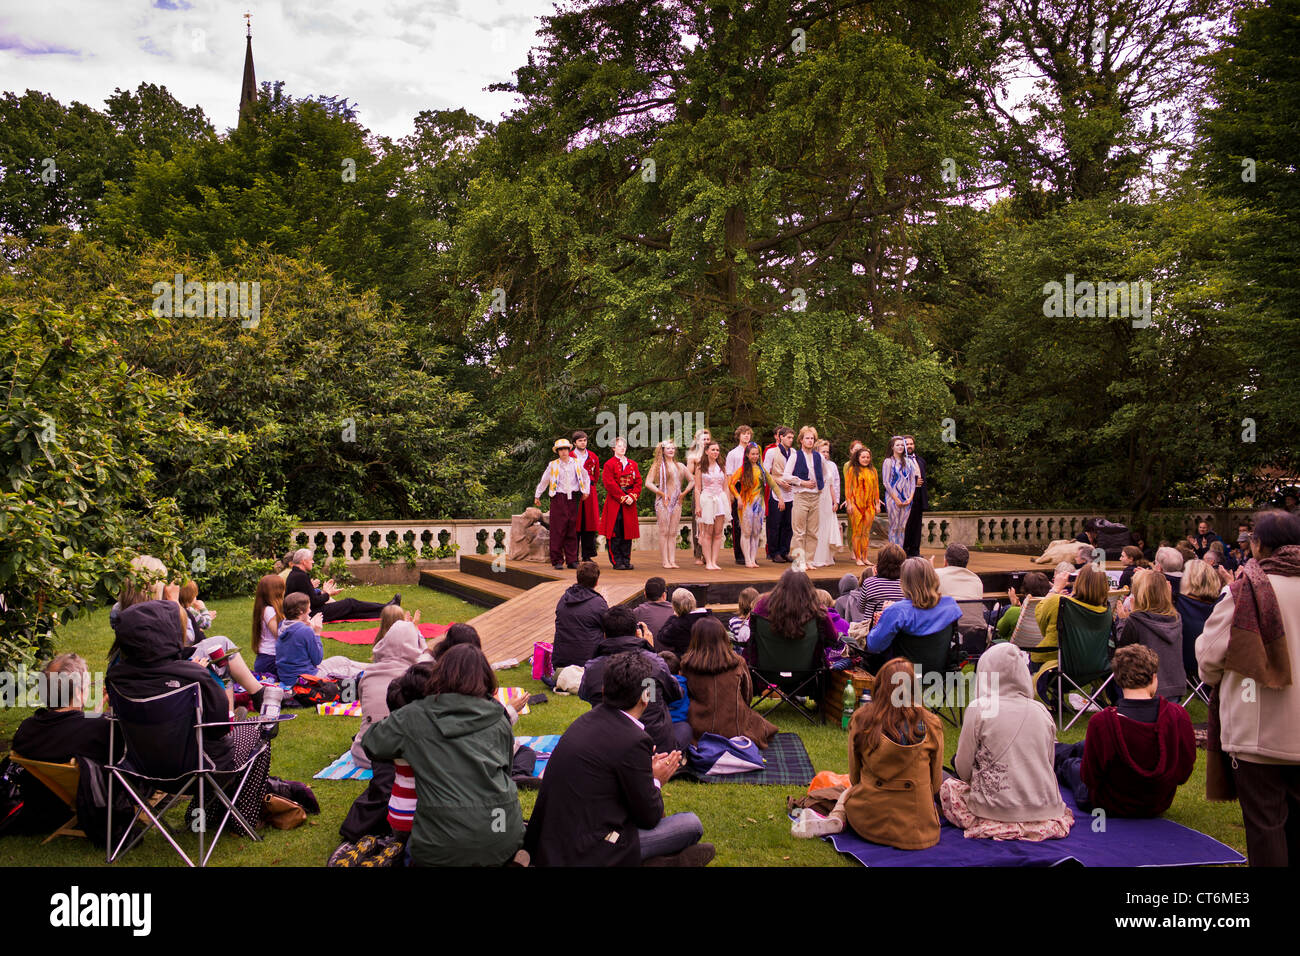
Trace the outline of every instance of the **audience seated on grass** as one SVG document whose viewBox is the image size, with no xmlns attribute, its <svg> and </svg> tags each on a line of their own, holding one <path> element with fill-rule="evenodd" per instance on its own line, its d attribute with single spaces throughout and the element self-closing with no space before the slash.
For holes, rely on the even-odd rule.
<svg viewBox="0 0 1300 956">
<path fill-rule="evenodd" d="M 665 599 L 666 583 L 662 577 L 650 577 L 646 582 L 644 591 L 646 600 L 633 609 L 636 621 L 646 625 L 652 636 L 657 633 L 662 624 L 674 615 L 674 609 L 671 603 Z"/>
<path fill-rule="evenodd" d="M 1028 608 L 1032 615 L 1034 605 L 1050 591 L 1051 583 L 1043 572 L 1031 571 L 1025 575 L 1022 584 L 1024 595 L 1023 601 L 1014 588 L 1008 588 L 1008 596 L 1011 604 L 997 620 L 998 639 L 1003 640 L 1010 640 L 1022 613 Z"/>
<path fill-rule="evenodd" d="M 943 780 L 939 793 L 944 816 L 970 838 L 1037 841 L 1068 837 L 1074 818 L 1063 802 L 1053 768 L 1055 723 L 1044 704 L 1036 702 L 1025 654 L 1013 644 L 1001 643 L 986 650 L 978 661 L 976 675 L 977 697 L 966 707 L 954 763 L 957 776 Z"/>
<path fill-rule="evenodd" d="M 424 698 L 407 704 L 370 728 L 362 744 L 372 760 L 404 758 L 411 766 L 417 797 L 409 845 L 412 863 L 422 866 L 499 866 L 512 862 L 523 841 L 523 822 L 512 774 L 513 736 L 506 710 L 493 698 L 498 684 L 490 665 L 480 649 L 464 645 L 451 648 L 437 663 Z"/>
<path fill-rule="evenodd" d="M 435 662 L 453 647 L 465 644 L 481 649 L 481 640 L 476 629 L 473 625 L 462 623 L 453 623 L 439 642 L 430 649 L 427 658 Z"/>
<path fill-rule="evenodd" d="M 555 615 L 555 630 L 552 657 L 556 672 L 571 665 L 584 666 L 594 654 L 596 647 L 604 637 L 602 621 L 608 606 L 604 598 L 595 591 L 600 575 L 599 566 L 592 561 L 583 561 L 577 566 L 576 583 L 567 588 L 557 603 Z"/>
<path fill-rule="evenodd" d="M 839 596 L 835 599 L 834 606 L 835 611 L 841 619 L 850 624 L 860 619 L 860 613 L 855 593 L 859 584 L 858 576 L 853 573 L 845 573 L 841 578 L 838 584 Z"/>
<path fill-rule="evenodd" d="M 816 588 L 814 592 L 818 605 L 826 616 L 832 630 L 836 637 L 836 642 L 849 631 L 849 623 L 841 618 L 835 610 L 835 602 L 830 593 L 824 589 Z"/>
<path fill-rule="evenodd" d="M 1186 673 L 1194 685 L 1198 678 L 1195 644 L 1221 595 L 1223 588 L 1221 580 L 1211 567 L 1201 560 L 1194 560 L 1185 565 L 1181 592 L 1175 597 L 1175 607 L 1179 615 L 1182 632 L 1182 650 L 1183 662 Z"/>
<path fill-rule="evenodd" d="M 1187 558 L 1177 549 L 1166 545 L 1158 548 L 1155 554 L 1154 566 L 1165 574 L 1168 579 L 1175 597 L 1180 591 L 1182 574 Z"/>
<path fill-rule="evenodd" d="M 861 585 L 855 593 L 858 606 L 858 621 L 872 621 L 885 602 L 902 600 L 903 595 L 899 581 L 902 566 L 907 557 L 903 548 L 890 542 L 880 549 L 875 566 L 867 565 L 862 574 Z"/>
<path fill-rule="evenodd" d="M 1123 695 L 1117 704 L 1091 716 L 1083 743 L 1055 745 L 1055 771 L 1060 782 L 1072 790 L 1078 807 L 1088 813 L 1097 807 L 1116 817 L 1153 817 L 1164 813 L 1172 803 L 1178 787 L 1189 779 L 1196 758 L 1195 734 L 1188 714 L 1181 706 L 1157 695 L 1160 662 L 1155 652 L 1139 643 L 1116 649 L 1111 668 Z"/>
<path fill-rule="evenodd" d="M 676 588 L 672 595 L 672 603 L 674 610 L 674 616 L 668 619 L 654 635 L 653 645 L 655 651 L 670 650 L 682 657 L 689 647 L 691 631 L 695 623 L 703 618 L 712 616 L 708 608 L 698 608 L 694 594 L 687 588 Z"/>
<path fill-rule="evenodd" d="M 361 767 L 368 768 L 370 763 L 362 745 L 362 739 L 371 726 L 388 716 L 387 700 L 389 685 L 404 674 L 426 652 L 426 643 L 415 624 L 404 619 L 392 622 L 382 637 L 378 638 L 373 648 L 372 661 L 367 665 L 359 683 L 358 698 L 362 714 L 361 724 L 351 746 L 354 761 Z M 399 615 L 402 609 L 394 607 Z M 384 614 L 388 614 L 390 609 L 386 608 Z"/>
<path fill-rule="evenodd" d="M 968 568 L 969 558 L 969 551 L 966 545 L 954 542 L 948 545 L 945 552 L 945 566 L 936 569 L 941 594 L 959 600 L 982 601 L 984 593 L 983 580 Z"/>
<path fill-rule="evenodd" d="M 665 651 L 658 652 L 681 689 L 682 696 L 671 704 L 669 708 L 669 713 L 674 725 L 688 723 L 690 701 L 686 677 L 680 673 L 680 659 L 673 651 Z M 677 727 L 673 727 L 675 735 L 680 732 Z"/>
<path fill-rule="evenodd" d="M 309 576 L 314 564 L 314 554 L 311 549 L 303 548 L 293 553 L 293 564 L 285 578 L 286 594 L 301 593 L 309 598 L 312 614 L 320 614 L 325 623 L 354 619 L 378 618 L 386 604 L 364 601 L 354 598 L 336 599 L 340 590 L 331 579 L 319 584 Z M 395 595 L 390 604 L 401 605 L 400 595 Z"/>
<path fill-rule="evenodd" d="M 727 737 L 743 736 L 752 740 L 761 748 L 767 748 L 779 729 L 748 706 L 753 696 L 752 680 L 748 665 L 732 648 L 727 630 L 715 617 L 708 616 L 693 625 L 690 648 L 681 660 L 681 669 L 690 692 L 689 728 L 695 740 L 707 732 Z"/>
<path fill-rule="evenodd" d="M 1295 671 L 1300 657 L 1300 517 L 1280 510 L 1256 514 L 1251 545 L 1254 560 L 1248 561 L 1212 611 L 1195 646 L 1201 678 L 1213 688 L 1207 747 L 1207 797 L 1212 800 L 1229 799 L 1235 794 L 1241 804 L 1249 861 L 1252 866 L 1286 866 L 1295 864 L 1300 838 L 1300 677 Z"/>
<path fill-rule="evenodd" d="M 680 752 L 657 753 L 640 719 L 654 689 L 654 665 L 639 651 L 615 655 L 606 666 L 602 703 L 579 717 L 567 728 L 551 755 L 526 834 L 525 845 L 535 866 L 633 866 L 646 862 L 670 862 L 682 865 L 705 865 L 714 855 L 713 846 L 700 842 L 704 828 L 694 813 L 665 814 L 660 789 L 683 763 Z"/>
<path fill-rule="evenodd" d="M 367 755 L 366 760 L 373 773 L 366 788 L 353 802 L 339 832 L 344 841 L 353 843 L 367 835 L 380 836 L 397 835 L 404 841 L 409 837 L 416 801 L 415 781 L 409 763 L 401 758 L 390 760 L 371 760 Z M 434 671 L 434 664 L 430 661 L 418 661 L 388 683 L 385 694 L 385 703 L 388 713 L 393 713 L 415 700 L 423 699 Z"/>
<path fill-rule="evenodd" d="M 198 585 L 191 579 L 182 585 L 179 592 L 179 602 L 186 611 L 190 624 L 191 643 L 196 643 L 204 639 L 206 632 L 212 625 L 217 612 L 208 610 L 204 602 L 198 598 Z"/>
<path fill-rule="evenodd" d="M 944 739 L 941 720 L 923 707 L 915 692 L 916 674 L 910 661 L 897 657 L 880 666 L 871 700 L 854 712 L 848 731 L 849 786 L 840 796 L 832 813 L 824 818 L 811 809 L 803 810 L 791 829 L 796 837 L 813 837 L 842 832 L 846 824 L 862 839 L 900 849 L 924 849 L 939 843 L 940 821 L 935 798 L 941 788 Z"/>
<path fill-rule="evenodd" d="M 252 647 L 256 649 L 253 669 L 255 673 L 277 676 L 276 661 L 276 648 L 280 627 L 284 620 L 283 601 L 285 594 L 283 577 L 270 573 L 259 580 L 255 596 L 252 618 Z"/>
<path fill-rule="evenodd" d="M 320 634 L 320 623 L 310 618 L 310 600 L 298 591 L 286 595 L 284 602 L 284 621 L 281 626 L 277 643 L 277 672 L 281 683 L 292 685 L 304 675 L 344 677 L 356 677 L 365 667 L 340 654 L 325 660 Z"/>
<path fill-rule="evenodd" d="M 171 692 L 182 686 L 197 684 L 200 689 L 200 716 L 203 723 L 212 725 L 203 729 L 203 750 L 217 770 L 228 770 L 245 764 L 263 742 L 259 725 L 239 721 L 227 722 L 232 716 L 224 683 L 205 665 L 185 658 L 184 643 L 186 614 L 176 601 L 164 600 L 136 604 L 121 611 L 105 680 L 107 689 L 133 699 L 145 699 Z M 260 819 L 271 755 L 268 749 L 257 762 L 237 801 L 238 808 L 251 822 Z M 215 828 L 214 808 L 209 806 L 209 818 Z"/>
<path fill-rule="evenodd" d="M 665 752 L 682 749 L 690 745 L 689 727 L 673 722 L 668 706 L 682 698 L 681 686 L 670 672 L 666 661 L 652 651 L 644 636 L 649 633 L 645 625 L 637 621 L 633 611 L 625 606 L 615 606 L 606 611 L 603 618 L 604 640 L 595 648 L 595 654 L 586 666 L 578 693 L 580 698 L 595 707 L 603 701 L 603 691 L 607 666 L 616 655 L 626 652 L 635 652 L 644 656 L 651 665 L 655 693 L 642 714 L 641 721 L 657 750 Z"/>
<path fill-rule="evenodd" d="M 738 594 L 737 614 L 732 616 L 727 624 L 734 645 L 741 646 L 745 645 L 750 639 L 750 618 L 753 608 L 759 597 L 758 589 L 751 587 L 747 587 Z"/>
<path fill-rule="evenodd" d="M 793 641 L 801 641 L 815 632 L 816 648 L 813 660 L 820 663 L 824 661 L 826 648 L 837 644 L 838 640 L 827 615 L 817 599 L 813 583 L 805 572 L 792 568 L 784 571 L 773 589 L 760 597 L 753 609 L 750 617 L 765 620 L 774 636 Z M 743 655 L 746 662 L 752 665 L 756 663 L 756 643 L 752 640 L 744 646 Z"/>
<path fill-rule="evenodd" d="M 954 624 L 961 616 L 961 610 L 952 597 L 940 595 L 938 578 L 935 570 L 927 558 L 908 558 L 903 564 L 900 579 L 903 598 L 891 604 L 879 613 L 878 621 L 867 636 L 867 648 L 870 653 L 879 655 L 888 654 L 896 636 L 903 633 L 919 637 L 934 634 Z"/>
<path fill-rule="evenodd" d="M 1059 607 L 1062 600 L 1075 602 L 1092 611 L 1099 612 L 1107 610 L 1109 606 L 1109 578 L 1090 563 L 1080 569 L 1069 594 L 1066 594 L 1066 584 L 1059 573 L 1055 576 L 1051 592 L 1035 606 L 1036 620 L 1043 637 L 1040 647 L 1043 651 L 1033 654 L 1036 663 L 1043 659 L 1054 659 L 1059 642 L 1058 631 Z"/>
<path fill-rule="evenodd" d="M 1116 646 L 1139 643 L 1152 649 L 1159 658 L 1159 680 L 1157 692 L 1160 696 L 1173 700 L 1181 699 L 1185 690 L 1186 674 L 1183 664 L 1183 634 L 1181 622 L 1175 610 L 1170 585 L 1164 575 L 1152 570 L 1143 570 L 1132 579 L 1132 612 L 1126 611 L 1121 603 L 1117 608 L 1118 628 L 1116 634 Z"/>
<path fill-rule="evenodd" d="M 52 660 L 43 668 L 44 705 L 23 721 L 14 732 L 12 747 L 14 752 L 28 759 L 51 763 L 66 763 L 75 758 L 89 759 L 101 764 L 108 762 L 110 729 L 109 722 L 97 714 L 87 715 L 83 709 L 92 690 L 90 674 L 85 660 L 75 653 L 63 653 Z"/>
</svg>

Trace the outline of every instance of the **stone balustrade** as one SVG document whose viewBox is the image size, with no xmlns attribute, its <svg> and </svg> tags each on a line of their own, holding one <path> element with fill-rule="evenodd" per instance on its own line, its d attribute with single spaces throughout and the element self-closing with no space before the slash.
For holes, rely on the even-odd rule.
<svg viewBox="0 0 1300 956">
<path fill-rule="evenodd" d="M 413 545 L 421 561 L 442 560 L 453 561 L 460 555 L 490 555 L 509 549 L 510 518 L 492 519 L 458 519 L 407 521 L 312 522 L 301 524 L 295 534 L 296 545 L 312 547 L 329 558 L 343 556 L 351 563 L 370 564 L 380 560 L 375 550 L 405 543 Z M 977 547 L 1017 550 L 1040 550 L 1053 540 L 1073 538 L 1081 532 L 1086 518 L 1096 516 L 1122 522 L 1128 517 L 1118 512 L 1001 510 L 997 511 L 926 511 L 922 525 L 922 546 L 941 548 L 954 541 Z M 1232 541 L 1238 520 L 1249 516 L 1251 512 L 1152 512 L 1152 517 L 1187 534 L 1194 532 L 1198 520 L 1209 519 L 1224 538 Z M 658 523 L 653 515 L 640 516 L 641 537 L 633 545 L 637 551 L 658 552 Z M 678 547 L 691 548 L 692 521 L 686 517 L 678 523 Z M 847 517 L 839 515 L 843 540 L 848 541 Z M 883 518 L 877 523 L 877 535 L 884 536 Z M 731 534 L 728 522 L 726 548 L 731 548 Z"/>
</svg>

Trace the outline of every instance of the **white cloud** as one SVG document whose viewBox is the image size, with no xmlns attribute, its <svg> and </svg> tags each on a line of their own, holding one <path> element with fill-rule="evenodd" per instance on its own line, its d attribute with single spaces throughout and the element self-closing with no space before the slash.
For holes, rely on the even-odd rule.
<svg viewBox="0 0 1300 956">
<path fill-rule="evenodd" d="M 552 13 L 552 0 L 369 0 L 365 3 L 313 2 L 307 10 L 280 0 L 249 5 L 183 0 L 157 0 L 148 8 L 84 1 L 46 0 L 8 9 L 0 19 L 0 89 L 43 91 L 66 103 L 77 100 L 99 109 L 115 87 L 131 90 L 144 81 L 164 85 L 182 103 L 201 106 L 219 131 L 236 123 L 245 44 L 243 12 L 252 11 L 254 59 L 258 82 L 283 80 L 292 96 L 338 95 L 358 105 L 361 122 L 376 133 L 396 137 L 408 133 L 419 110 L 462 107 L 493 121 L 516 106 L 513 95 L 485 91 L 488 84 L 510 80 L 534 43 L 539 17 Z"/>
</svg>

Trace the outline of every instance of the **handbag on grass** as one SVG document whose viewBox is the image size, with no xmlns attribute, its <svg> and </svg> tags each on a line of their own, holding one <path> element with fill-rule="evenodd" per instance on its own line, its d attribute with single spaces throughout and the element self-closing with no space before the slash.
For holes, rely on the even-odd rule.
<svg viewBox="0 0 1300 956">
<path fill-rule="evenodd" d="M 704 733 L 696 744 L 689 749 L 687 762 L 691 769 L 701 774 L 723 774 L 742 773 L 764 769 L 764 760 L 756 743 L 744 736 L 728 738 L 714 733 Z"/>
</svg>

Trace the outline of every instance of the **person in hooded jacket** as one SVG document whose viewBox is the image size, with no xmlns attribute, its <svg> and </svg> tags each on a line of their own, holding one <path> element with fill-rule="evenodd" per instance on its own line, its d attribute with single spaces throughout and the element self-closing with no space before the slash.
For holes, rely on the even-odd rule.
<svg viewBox="0 0 1300 956">
<path fill-rule="evenodd" d="M 587 663 L 578 693 L 579 697 L 594 707 L 602 703 L 605 671 L 611 657 L 626 651 L 639 651 L 652 663 L 656 693 L 648 703 L 640 719 L 658 751 L 686 750 L 692 742 L 689 725 L 674 723 L 667 707 L 682 697 L 682 688 L 670 671 L 665 660 L 652 651 L 647 626 L 636 621 L 634 610 L 620 604 L 607 610 L 603 618 L 604 638 L 597 647 L 593 658 Z"/>
<path fill-rule="evenodd" d="M 575 584 L 566 589 L 557 604 L 555 616 L 555 632 L 552 657 L 556 672 L 570 665 L 585 666 L 594 654 L 597 646 L 604 637 L 603 616 L 608 609 L 607 601 L 595 591 L 601 569 L 593 562 L 585 561 L 578 565 Z"/>
<path fill-rule="evenodd" d="M 1178 787 L 1189 779 L 1196 759 L 1195 733 L 1186 709 L 1156 694 L 1160 661 L 1153 650 L 1137 643 L 1116 649 L 1111 668 L 1124 696 L 1118 703 L 1090 717 L 1084 743 L 1056 744 L 1055 769 L 1059 781 L 1072 789 L 1077 805 L 1086 812 L 1098 807 L 1114 817 L 1141 818 L 1159 816 L 1171 806 Z"/>
<path fill-rule="evenodd" d="M 838 586 L 839 595 L 834 602 L 834 609 L 839 617 L 850 624 L 862 619 L 862 614 L 855 593 L 859 585 L 858 576 L 852 573 L 847 573 L 841 576 Z"/>
<path fill-rule="evenodd" d="M 509 863 L 523 844 L 524 828 L 516 787 L 511 776 L 513 735 L 505 709 L 494 698 L 498 682 L 483 652 L 470 645 L 458 645 L 441 656 L 429 685 L 429 696 L 407 704 L 370 728 L 362 743 L 371 760 L 405 759 L 414 773 L 417 799 L 409 846 L 412 863 L 421 866 L 499 866 Z"/>
<path fill-rule="evenodd" d="M 426 643 L 415 624 L 403 619 L 392 624 L 385 636 L 374 645 L 371 662 L 366 668 L 359 683 L 359 698 L 362 714 L 361 724 L 352 744 L 351 751 L 357 765 L 368 769 L 371 765 L 360 742 L 371 726 L 388 716 L 387 695 L 389 684 L 407 671 L 426 650 Z"/>
<path fill-rule="evenodd" d="M 1171 699 L 1181 699 L 1186 688 L 1186 673 L 1183 661 L 1183 626 L 1174 607 L 1172 591 L 1168 579 L 1162 574 L 1144 570 L 1135 575 L 1132 582 L 1133 611 L 1127 613 L 1117 608 L 1117 616 L 1120 620 L 1120 629 L 1117 634 L 1117 646 L 1139 643 L 1152 649 L 1159 659 L 1159 682 L 1157 692 L 1160 696 Z"/>
<path fill-rule="evenodd" d="M 1026 656 L 1014 643 L 995 644 L 980 657 L 976 673 L 977 697 L 967 706 L 954 762 L 957 776 L 944 779 L 939 792 L 944 817 L 965 831 L 966 838 L 1037 841 L 1068 837 L 1074 818 L 1061 797 L 1054 770 L 1055 726 L 1047 707 L 1035 700 Z"/>
<path fill-rule="evenodd" d="M 185 659 L 186 614 L 177 601 L 153 600 L 122 609 L 119 616 L 105 681 L 110 696 L 115 693 L 137 699 L 151 698 L 190 684 L 199 685 L 201 722 L 212 725 L 203 728 L 203 750 L 217 770 L 230 770 L 243 765 L 263 743 L 259 724 L 230 720 L 229 703 L 224 685 L 203 662 Z M 270 750 L 268 746 L 257 759 L 235 805 L 255 826 L 260 819 L 270 764 Z M 221 808 L 208 806 L 208 822 L 215 828 Z"/>
</svg>

